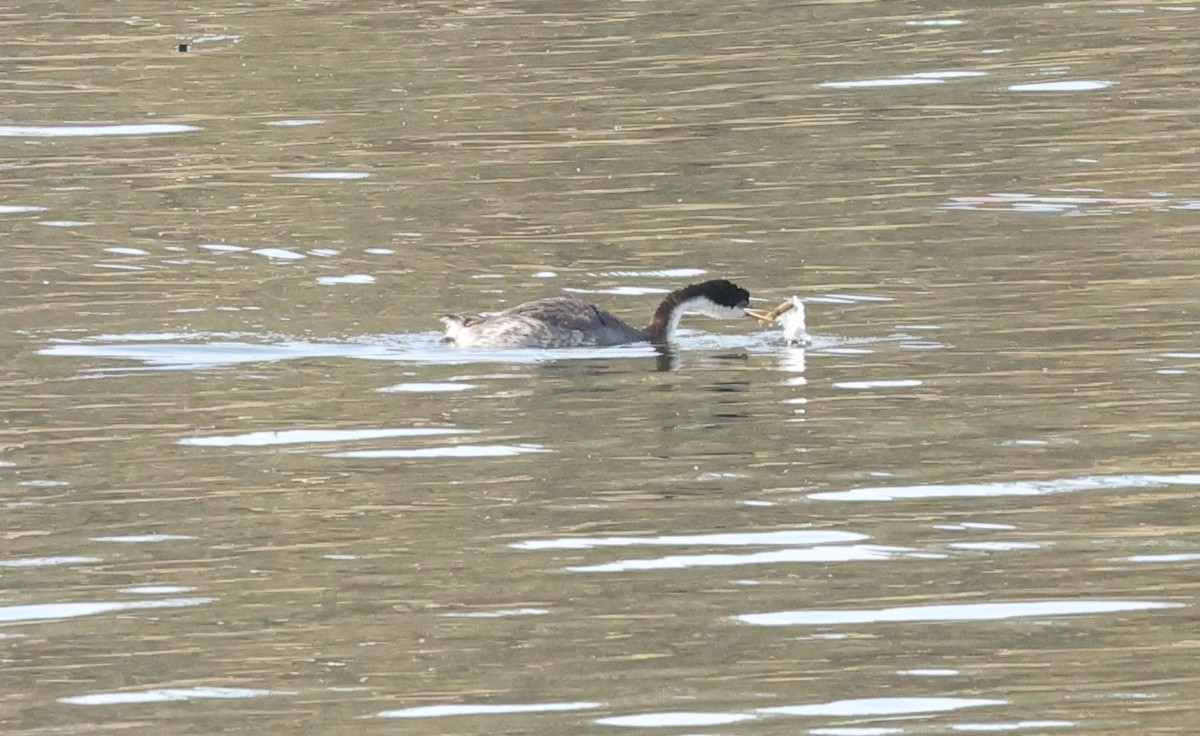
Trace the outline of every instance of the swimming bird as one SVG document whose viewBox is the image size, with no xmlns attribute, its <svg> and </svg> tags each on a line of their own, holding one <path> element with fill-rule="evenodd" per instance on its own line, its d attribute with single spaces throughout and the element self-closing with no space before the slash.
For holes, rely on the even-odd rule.
<svg viewBox="0 0 1200 736">
<path fill-rule="evenodd" d="M 557 296 L 523 303 L 493 315 L 473 316 L 446 315 L 440 318 L 446 328 L 444 340 L 461 347 L 513 348 L 554 348 L 588 346 L 609 346 L 639 342 L 664 343 L 669 341 L 683 314 L 696 314 L 727 319 L 744 316 L 749 302 L 749 292 L 728 280 L 716 279 L 676 289 L 663 298 L 645 329 L 635 328 L 594 304 L 575 297 Z"/>
</svg>

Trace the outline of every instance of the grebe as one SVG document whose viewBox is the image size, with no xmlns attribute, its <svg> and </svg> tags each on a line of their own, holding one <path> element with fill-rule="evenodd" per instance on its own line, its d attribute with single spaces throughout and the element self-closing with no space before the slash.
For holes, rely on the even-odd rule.
<svg viewBox="0 0 1200 736">
<path fill-rule="evenodd" d="M 664 298 L 645 329 L 636 329 L 596 305 L 574 297 L 552 297 L 523 303 L 491 316 L 469 316 L 448 315 L 440 318 L 446 327 L 445 340 L 461 347 L 513 348 L 555 348 L 585 346 L 609 346 L 639 342 L 664 343 L 670 339 L 683 314 L 700 314 L 715 318 L 743 317 L 749 302 L 749 292 L 728 280 L 720 279 L 690 285 L 673 291 Z"/>
</svg>

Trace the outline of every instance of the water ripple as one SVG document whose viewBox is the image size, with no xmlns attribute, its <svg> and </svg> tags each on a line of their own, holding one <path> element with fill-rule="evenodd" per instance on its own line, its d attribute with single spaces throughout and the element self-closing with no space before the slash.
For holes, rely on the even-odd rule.
<svg viewBox="0 0 1200 736">
<path fill-rule="evenodd" d="M 1011 481 L 984 483 L 938 484 L 903 486 L 862 487 L 843 491 L 818 492 L 807 495 L 810 499 L 861 502 L 882 502 L 907 499 L 957 498 L 1019 496 L 1038 496 L 1094 490 L 1153 488 L 1174 485 L 1200 485 L 1200 474 L 1158 475 L 1127 474 L 1110 476 L 1094 476 L 1034 481 Z"/>
<path fill-rule="evenodd" d="M 7 568 L 24 568 L 96 563 L 102 562 L 102 558 L 89 556 L 56 556 L 52 557 L 40 557 L 0 559 L 0 567 Z"/>
<path fill-rule="evenodd" d="M 527 540 L 510 544 L 512 548 L 528 550 L 555 549 L 588 549 L 602 547 L 654 546 L 708 546 L 783 545 L 814 545 L 861 541 L 868 539 L 868 535 L 852 532 L 813 530 L 786 530 L 771 532 L 744 532 L 680 535 L 668 535 L 637 537 L 570 537 L 540 540 Z"/>
<path fill-rule="evenodd" d="M 508 457 L 532 453 L 544 453 L 552 451 L 540 445 L 534 444 L 520 444 L 518 445 L 457 445 L 412 449 L 397 449 L 350 451 L 325 454 L 325 457 L 359 459 L 410 459 L 433 458 L 465 458 Z"/>
<path fill-rule="evenodd" d="M 97 693 L 59 698 L 58 702 L 76 705 L 101 705 L 154 703 L 184 701 L 200 699 L 239 699 L 259 697 L 277 694 L 294 694 L 271 690 L 227 687 L 198 686 L 189 688 L 170 688 L 139 691 L 122 691 Z"/>
<path fill-rule="evenodd" d="M 946 556 L 905 548 L 868 545 L 846 545 L 842 546 L 824 546 L 796 549 L 771 550 L 746 554 L 718 554 L 674 555 L 651 559 L 623 560 L 608 563 L 584 566 L 572 566 L 565 569 L 574 572 L 623 572 L 627 571 L 673 569 L 804 562 L 809 563 L 820 563 L 862 561 L 884 561 L 899 557 L 942 558 Z"/>
<path fill-rule="evenodd" d="M 201 129 L 195 126 L 180 124 L 125 124 L 123 125 L 86 125 L 0 126 L 0 137 L 12 137 L 35 138 L 58 137 L 131 136 L 155 135 L 197 131 Z"/>
<path fill-rule="evenodd" d="M 194 606 L 214 602 L 214 598 L 200 598 L 199 597 L 155 600 L 82 602 L 34 604 L 6 606 L 0 606 L 0 623 L 9 623 L 23 621 L 37 621 L 66 619 L 127 610 L 169 608 Z"/>
<path fill-rule="evenodd" d="M 338 429 L 308 429 L 261 431 L 236 435 L 193 437 L 178 440 L 179 445 L 210 447 L 221 447 L 240 446 L 255 447 L 294 444 L 344 442 L 401 437 L 434 436 L 477 433 L 477 430 L 436 427 L 419 428 Z"/>
<path fill-rule="evenodd" d="M 1068 92 L 1100 90 L 1112 86 L 1115 82 L 1104 80 L 1059 80 L 1053 81 L 1013 84 L 1008 87 L 1008 91 L 1023 92 Z"/>
<path fill-rule="evenodd" d="M 447 704 L 428 706 L 422 706 L 378 712 L 377 716 L 383 718 L 426 718 L 473 715 L 497 715 L 572 711 L 593 709 L 603 707 L 605 703 L 582 701 L 576 702 L 537 703 L 523 704 Z"/>
<path fill-rule="evenodd" d="M 816 703 L 758 708 L 747 712 L 717 712 L 671 711 L 634 714 L 597 719 L 595 723 L 611 726 L 635 728 L 674 728 L 722 725 L 753 720 L 765 716 L 833 717 L 856 718 L 907 716 L 947 712 L 968 708 L 1006 705 L 1008 701 L 995 699 L 944 697 L 881 697 L 840 700 Z M 856 729 L 852 733 L 861 734 L 890 732 L 886 730 Z M 834 732 L 831 728 L 824 733 Z"/>
<path fill-rule="evenodd" d="M 875 609 L 809 609 L 737 615 L 732 618 L 738 621 L 757 626 L 838 625 L 869 623 L 902 622 L 987 621 L 1034 617 L 1038 618 L 1134 611 L 1170 609 L 1184 607 L 1183 603 L 1131 600 L 1096 600 L 1065 599 L 1056 600 L 923 605 Z"/>
</svg>

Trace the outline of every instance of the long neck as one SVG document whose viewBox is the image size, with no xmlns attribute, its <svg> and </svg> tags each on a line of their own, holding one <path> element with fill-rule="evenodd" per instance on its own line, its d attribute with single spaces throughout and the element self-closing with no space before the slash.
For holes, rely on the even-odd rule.
<svg viewBox="0 0 1200 736">
<path fill-rule="evenodd" d="M 674 291 L 667 295 L 656 309 L 645 332 L 650 341 L 656 343 L 663 343 L 669 340 L 691 301 L 701 296 L 695 285 L 691 285 Z"/>
</svg>

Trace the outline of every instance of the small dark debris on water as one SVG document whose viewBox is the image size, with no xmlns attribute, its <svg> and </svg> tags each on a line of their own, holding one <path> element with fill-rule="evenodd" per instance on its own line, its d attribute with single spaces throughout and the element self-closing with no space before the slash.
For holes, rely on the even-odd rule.
<svg viewBox="0 0 1200 736">
<path fill-rule="evenodd" d="M 178 46 L 178 51 L 181 53 L 185 53 L 189 51 L 189 44 L 185 43 L 180 43 Z"/>
</svg>

